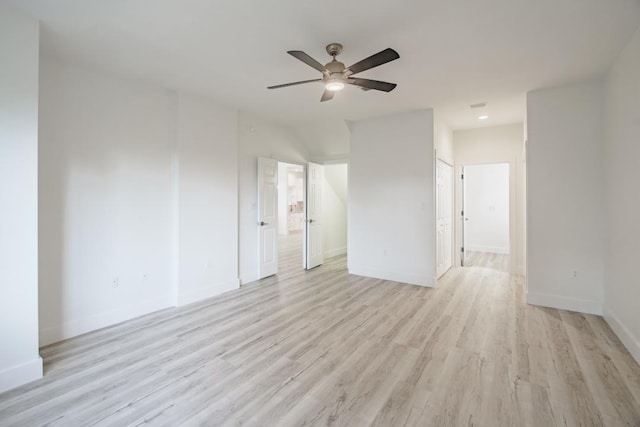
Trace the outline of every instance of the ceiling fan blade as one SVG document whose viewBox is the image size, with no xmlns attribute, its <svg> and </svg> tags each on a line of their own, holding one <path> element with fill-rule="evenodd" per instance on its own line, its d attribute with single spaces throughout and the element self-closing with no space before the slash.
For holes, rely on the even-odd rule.
<svg viewBox="0 0 640 427">
<path fill-rule="evenodd" d="M 293 56 L 306 64 L 323 73 L 328 72 L 325 66 L 320 63 L 304 52 L 302 51 L 288 51 L 287 53 Z"/>
<path fill-rule="evenodd" d="M 353 65 L 347 68 L 347 70 L 351 70 L 351 74 L 356 74 L 361 72 L 381 65 L 397 59 L 401 56 L 394 50 L 390 48 L 384 50 L 360 61 Z"/>
<path fill-rule="evenodd" d="M 322 81 L 322 79 L 310 79 L 312 80 L 308 80 L 295 82 L 284 84 L 272 86 L 268 87 L 268 89 L 275 89 L 285 87 L 302 84 Z"/>
<path fill-rule="evenodd" d="M 372 89 L 381 91 L 388 92 L 392 91 L 397 85 L 393 83 L 386 82 L 367 79 L 349 77 L 345 82 L 349 84 L 361 87 L 365 89 Z"/>
<path fill-rule="evenodd" d="M 321 102 L 324 102 L 333 99 L 335 92 L 333 91 L 325 90 L 321 98 Z"/>
</svg>

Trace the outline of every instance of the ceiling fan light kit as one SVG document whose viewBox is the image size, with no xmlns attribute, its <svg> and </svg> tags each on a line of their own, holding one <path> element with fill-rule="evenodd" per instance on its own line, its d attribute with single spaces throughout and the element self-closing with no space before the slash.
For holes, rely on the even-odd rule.
<svg viewBox="0 0 640 427">
<path fill-rule="evenodd" d="M 345 86 L 344 82 L 340 79 L 330 78 L 332 79 L 327 80 L 325 84 L 325 89 L 331 91 L 338 91 L 343 90 Z"/>
<path fill-rule="evenodd" d="M 342 90 L 346 84 L 357 86 L 364 90 L 368 90 L 372 89 L 385 92 L 390 92 L 398 85 L 391 83 L 354 77 L 353 75 L 390 62 L 399 58 L 399 54 L 394 50 L 390 48 L 386 49 L 347 67 L 341 62 L 336 60 L 336 56 L 342 52 L 343 46 L 338 43 L 332 43 L 326 46 L 326 51 L 333 59 L 324 66 L 303 51 L 288 51 L 287 53 L 322 73 L 322 78 L 302 81 L 267 87 L 270 89 L 274 89 L 296 85 L 317 82 L 323 82 L 325 86 L 325 90 L 321 98 L 321 102 L 327 101 L 332 99 L 335 92 Z"/>
</svg>

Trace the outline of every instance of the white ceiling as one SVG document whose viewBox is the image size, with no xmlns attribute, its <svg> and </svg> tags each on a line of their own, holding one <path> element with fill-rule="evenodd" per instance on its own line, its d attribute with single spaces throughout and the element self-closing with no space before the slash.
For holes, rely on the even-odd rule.
<svg viewBox="0 0 640 427">
<path fill-rule="evenodd" d="M 341 1 L 267 0 L 1 0 L 42 20 L 42 53 L 128 77 L 147 80 L 171 88 L 207 94 L 227 104 L 290 125 L 316 126 L 324 121 L 353 120 L 437 106 L 454 129 L 523 121 L 525 91 L 586 78 L 603 73 L 640 23 L 640 4 L 635 0 L 396 0 Z M 294 49 L 303 50 L 323 63 L 330 60 L 323 47 L 330 42 L 341 42 L 345 48 L 339 59 L 348 65 L 390 46 L 399 52 L 401 59 L 360 74 L 365 77 L 398 83 L 397 89 L 388 94 L 348 87 L 330 102 L 320 103 L 322 85 L 312 84 L 269 91 L 266 86 L 320 77 L 319 73 L 284 52 Z M 490 120 L 480 123 L 467 105 L 488 100 Z"/>
</svg>

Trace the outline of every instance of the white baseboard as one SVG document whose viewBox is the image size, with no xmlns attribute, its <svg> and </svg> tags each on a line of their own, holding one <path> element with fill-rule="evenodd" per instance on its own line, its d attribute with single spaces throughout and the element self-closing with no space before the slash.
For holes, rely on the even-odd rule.
<svg viewBox="0 0 640 427">
<path fill-rule="evenodd" d="M 105 312 L 66 322 L 62 324 L 40 329 L 40 346 L 45 346 L 66 339 L 89 332 L 125 321 L 163 309 L 173 306 L 171 297 L 168 295 L 164 297 L 146 301 L 140 304 L 133 305 Z"/>
<path fill-rule="evenodd" d="M 182 306 L 215 296 L 239 288 L 240 283 L 238 279 L 231 279 L 226 281 L 204 286 L 185 292 L 179 292 L 176 304 L 178 306 Z"/>
<path fill-rule="evenodd" d="M 597 301 L 586 300 L 555 295 L 527 292 L 527 303 L 529 304 L 565 310 L 598 315 L 602 315 L 602 303 Z"/>
<path fill-rule="evenodd" d="M 347 253 L 347 248 L 346 246 L 344 247 L 336 248 L 325 251 L 324 256 L 326 258 L 331 258 L 337 256 L 342 255 Z"/>
<path fill-rule="evenodd" d="M 640 364 L 640 338 L 634 336 L 631 332 L 619 319 L 619 318 L 612 310 L 605 306 L 603 310 L 603 316 L 611 328 L 615 333 L 637 362 Z"/>
<path fill-rule="evenodd" d="M 240 277 L 239 281 L 240 285 L 243 285 L 259 280 L 259 276 L 258 272 L 253 272 L 249 273 L 241 274 Z"/>
<path fill-rule="evenodd" d="M 498 247 L 479 245 L 466 245 L 465 248 L 465 252 L 468 251 L 485 252 L 489 253 L 506 254 L 508 255 L 510 251 L 508 247 Z"/>
<path fill-rule="evenodd" d="M 348 272 L 351 274 L 404 283 L 421 286 L 430 287 L 435 287 L 435 281 L 433 275 L 387 269 L 383 269 L 376 267 L 350 264 Z"/>
<path fill-rule="evenodd" d="M 42 378 L 43 374 L 43 362 L 42 358 L 38 356 L 37 358 L 5 369 L 0 372 L 0 393 L 17 387 L 35 380 Z"/>
</svg>

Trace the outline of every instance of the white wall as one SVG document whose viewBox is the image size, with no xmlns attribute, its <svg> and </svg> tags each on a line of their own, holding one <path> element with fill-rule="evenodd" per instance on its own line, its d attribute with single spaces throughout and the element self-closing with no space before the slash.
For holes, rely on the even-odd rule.
<svg viewBox="0 0 640 427">
<path fill-rule="evenodd" d="M 348 123 L 342 119 L 334 119 L 325 118 L 317 123 L 296 126 L 292 129 L 297 140 L 303 144 L 309 161 L 321 164 L 325 164 L 333 162 L 340 163 L 347 161 L 349 154 L 349 148 L 350 132 Z"/>
<path fill-rule="evenodd" d="M 237 113 L 200 98 L 116 78 L 50 60 L 43 60 L 41 65 L 39 198 L 40 226 L 40 340 L 43 345 L 174 305 L 182 305 L 238 287 L 237 266 Z"/>
<path fill-rule="evenodd" d="M 637 196 L 638 190 L 640 163 L 640 75 L 640 28 L 617 59 L 607 75 L 605 90 L 606 99 L 605 108 L 605 166 L 606 198 L 604 203 L 606 216 L 605 277 L 604 316 L 640 364 L 640 312 L 638 305 L 640 298 L 640 290 L 637 267 L 640 237 L 640 222 L 635 218 L 640 210 L 640 200 Z"/>
<path fill-rule="evenodd" d="M 0 289 L 0 392 L 42 377 L 42 361 L 38 353 L 38 96 L 39 23 L 0 4 L 0 55 L 2 62 L 0 69 L 0 269 L 2 275 Z"/>
<path fill-rule="evenodd" d="M 444 160 L 447 163 L 453 166 L 455 160 L 454 155 L 453 132 L 441 117 L 441 115 L 437 108 L 434 112 L 434 145 L 437 158 Z"/>
<path fill-rule="evenodd" d="M 182 305 L 238 288 L 237 268 L 238 262 L 238 196 L 237 115 L 236 111 L 218 105 L 208 100 L 189 95 L 181 94 L 179 98 L 178 143 L 179 171 L 179 281 L 177 305 Z"/>
<path fill-rule="evenodd" d="M 239 159 L 239 260 L 239 277 L 242 284 L 248 283 L 258 279 L 258 239 L 257 214 L 257 157 L 273 158 L 283 162 L 298 164 L 306 164 L 308 155 L 303 145 L 288 128 L 276 125 L 248 113 L 241 112 L 238 117 Z"/>
<path fill-rule="evenodd" d="M 511 269 L 514 274 L 524 274 L 526 262 L 525 255 L 526 211 L 525 213 L 526 197 L 525 177 L 526 171 L 523 148 L 523 125 L 518 123 L 507 125 L 457 131 L 453 133 L 454 154 L 456 166 L 465 165 L 497 163 L 510 163 L 510 217 L 509 221 L 510 227 Z M 460 240 L 461 232 L 459 216 L 455 218 L 456 240 L 455 265 L 460 265 Z M 460 198 L 456 195 L 456 208 L 454 213 L 459 213 L 461 208 Z M 457 166 L 456 177 L 456 189 L 458 196 L 460 193 L 458 168 Z"/>
<path fill-rule="evenodd" d="M 432 287 L 435 283 L 435 219 L 434 196 L 434 135 L 432 110 L 416 112 L 356 122 L 351 123 L 351 148 L 349 166 L 349 223 L 348 238 L 349 244 L 348 261 L 349 273 Z"/>
<path fill-rule="evenodd" d="M 527 96 L 528 134 L 527 173 L 528 195 L 527 206 L 528 241 L 528 303 L 597 314 L 601 312 L 603 297 L 604 262 L 602 129 L 603 95 L 601 80 L 529 92 Z"/>
<path fill-rule="evenodd" d="M 347 253 L 347 184 L 348 168 L 347 164 L 331 164 L 329 165 L 324 165 L 324 175 L 325 179 L 323 203 L 323 246 L 325 259 Z"/>
<path fill-rule="evenodd" d="M 501 163 L 468 166 L 464 167 L 465 201 L 464 207 L 466 220 L 465 225 L 465 250 L 505 254 L 509 254 L 510 248 L 509 223 L 509 209 L 510 205 L 509 182 L 510 175 L 509 164 Z"/>
<path fill-rule="evenodd" d="M 174 100 L 169 92 L 157 88 L 136 85 L 44 59 L 41 70 L 40 126 L 40 335 L 43 345 L 172 305 L 172 175 Z"/>
</svg>

